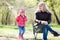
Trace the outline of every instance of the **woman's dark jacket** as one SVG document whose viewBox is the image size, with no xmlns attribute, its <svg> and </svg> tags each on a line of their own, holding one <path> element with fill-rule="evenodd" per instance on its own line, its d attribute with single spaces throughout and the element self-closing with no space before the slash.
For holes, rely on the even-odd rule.
<svg viewBox="0 0 60 40">
<path fill-rule="evenodd" d="M 43 12 L 36 12 L 36 19 L 38 20 L 47 21 L 48 23 L 48 25 L 51 21 L 51 13 Z"/>
</svg>

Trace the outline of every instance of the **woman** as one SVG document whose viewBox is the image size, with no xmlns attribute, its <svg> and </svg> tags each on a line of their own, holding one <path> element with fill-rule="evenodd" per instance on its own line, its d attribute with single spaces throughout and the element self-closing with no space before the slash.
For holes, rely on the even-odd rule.
<svg viewBox="0 0 60 40">
<path fill-rule="evenodd" d="M 36 14 L 36 22 L 37 22 L 44 25 L 43 32 L 43 40 L 47 40 L 48 31 L 49 31 L 55 36 L 59 36 L 60 34 L 59 35 L 56 31 L 52 30 L 52 29 L 49 25 L 51 21 L 51 13 L 47 6 L 46 6 L 44 2 L 41 2 L 38 4 L 38 8 Z"/>
</svg>

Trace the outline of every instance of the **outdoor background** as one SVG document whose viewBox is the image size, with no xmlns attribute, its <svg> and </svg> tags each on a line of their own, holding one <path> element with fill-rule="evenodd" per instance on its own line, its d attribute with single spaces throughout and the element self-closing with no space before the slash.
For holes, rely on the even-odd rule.
<svg viewBox="0 0 60 40">
<path fill-rule="evenodd" d="M 52 28 L 53 29 L 57 31 L 59 34 L 60 32 L 60 0 L 0 0 L 0 40 L 16 40 L 18 36 L 18 29 L 15 19 L 15 17 L 18 13 L 19 15 L 19 9 L 25 9 L 26 13 L 26 15 L 28 18 L 28 20 L 26 26 L 26 32 L 24 36 L 26 40 L 29 39 L 29 40 L 33 40 L 34 37 L 32 31 L 33 29 L 32 24 L 34 20 L 35 12 L 37 8 L 38 3 L 42 1 L 44 1 L 46 4 L 50 9 L 52 13 L 51 12 L 52 16 L 52 21 L 50 25 Z M 48 39 L 51 40 L 60 40 L 60 37 L 54 37 L 51 33 L 51 35 L 48 35 Z M 38 39 L 43 39 L 41 38 L 42 34 L 41 33 L 39 38 L 38 36 Z M 30 36 L 31 34 L 32 32 L 32 36 Z M 50 34 L 50 32 L 48 33 Z M 28 34 L 27 35 L 27 33 L 28 33 Z M 30 34 L 30 35 L 29 36 L 29 34 Z"/>
</svg>

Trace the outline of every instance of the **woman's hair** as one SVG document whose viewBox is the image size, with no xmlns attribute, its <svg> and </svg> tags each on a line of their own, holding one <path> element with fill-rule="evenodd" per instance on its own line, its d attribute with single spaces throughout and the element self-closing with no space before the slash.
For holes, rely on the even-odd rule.
<svg viewBox="0 0 60 40">
<path fill-rule="evenodd" d="M 39 2 L 37 9 L 35 12 L 39 12 L 40 10 L 39 11 L 39 6 L 43 6 L 44 7 L 44 11 L 48 13 L 51 13 L 51 10 L 46 6 L 45 2 Z"/>
</svg>

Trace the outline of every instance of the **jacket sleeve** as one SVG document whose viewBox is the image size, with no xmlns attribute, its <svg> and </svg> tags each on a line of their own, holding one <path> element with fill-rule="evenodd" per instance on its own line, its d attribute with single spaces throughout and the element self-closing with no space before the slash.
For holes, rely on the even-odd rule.
<svg viewBox="0 0 60 40">
<path fill-rule="evenodd" d="M 36 12 L 35 17 L 35 22 L 38 23 L 40 22 L 36 21 L 36 19 L 37 21 L 39 17 L 38 16 L 38 12 Z"/>
<path fill-rule="evenodd" d="M 49 25 L 51 22 L 51 13 L 49 13 L 47 22 L 48 22 Z"/>
<path fill-rule="evenodd" d="M 19 22 L 19 17 L 20 16 L 16 17 L 16 22 Z"/>
<path fill-rule="evenodd" d="M 35 19 L 39 19 L 38 14 L 37 12 L 35 15 L 36 16 Z"/>
<path fill-rule="evenodd" d="M 27 17 L 25 15 L 25 21 L 27 21 Z"/>
</svg>

